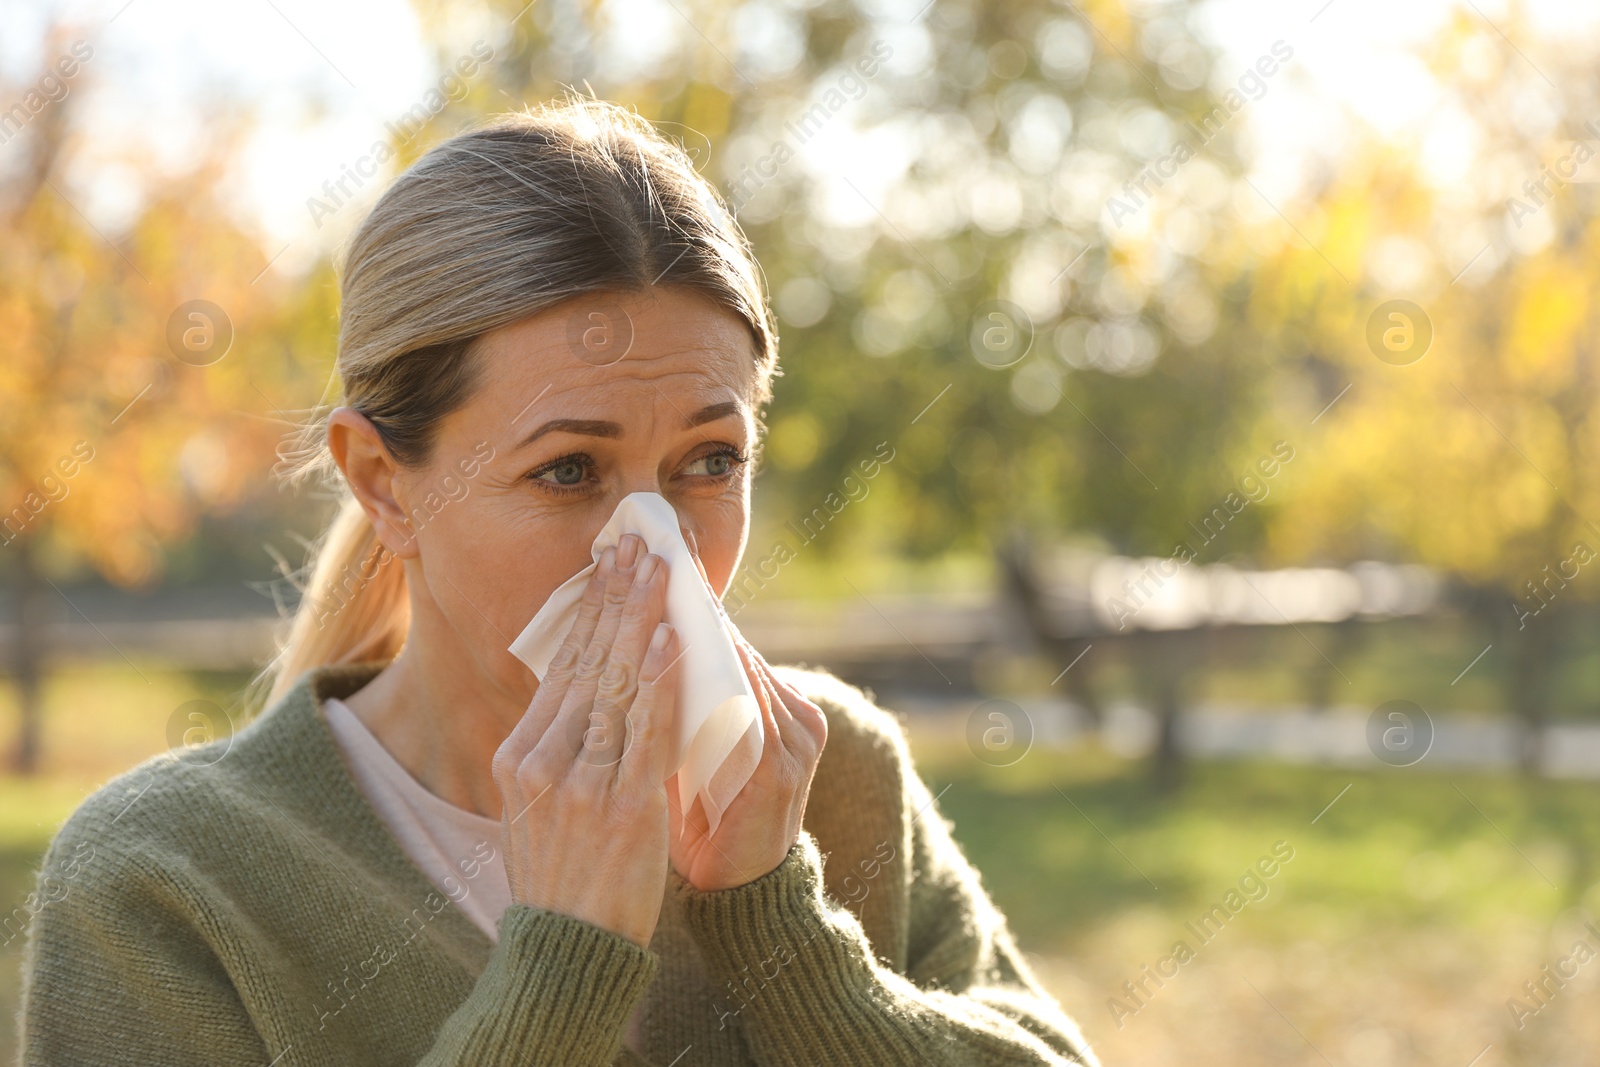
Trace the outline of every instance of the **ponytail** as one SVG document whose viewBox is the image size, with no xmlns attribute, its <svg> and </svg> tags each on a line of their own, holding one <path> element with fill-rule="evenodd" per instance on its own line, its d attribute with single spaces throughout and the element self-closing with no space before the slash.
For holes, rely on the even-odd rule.
<svg viewBox="0 0 1600 1067">
<path fill-rule="evenodd" d="M 291 688 L 304 672 L 316 666 L 393 660 L 405 641 L 411 615 L 405 573 L 398 559 L 381 543 L 364 511 L 353 497 L 347 497 L 316 549 L 310 574 L 278 655 L 268 672 L 272 680 L 265 702 L 272 704 Z"/>
</svg>

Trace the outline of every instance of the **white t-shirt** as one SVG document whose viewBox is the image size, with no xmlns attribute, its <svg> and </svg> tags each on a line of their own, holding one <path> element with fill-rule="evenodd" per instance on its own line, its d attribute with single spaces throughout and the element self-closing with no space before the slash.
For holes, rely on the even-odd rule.
<svg viewBox="0 0 1600 1067">
<path fill-rule="evenodd" d="M 436 887 L 450 899 L 495 943 L 498 939 L 498 922 L 512 900 L 501 853 L 501 821 L 453 805 L 425 789 L 382 745 L 348 706 L 336 698 L 324 700 L 325 717 L 362 791 L 405 852 Z"/>
<path fill-rule="evenodd" d="M 324 700 L 325 717 L 361 791 L 414 864 L 494 942 L 498 943 L 498 922 L 512 901 L 501 852 L 501 821 L 453 805 L 427 790 L 391 755 L 348 706 L 334 697 Z M 640 1051 L 640 1029 L 644 1002 L 642 998 L 630 1019 L 624 1041 L 635 1052 Z"/>
</svg>

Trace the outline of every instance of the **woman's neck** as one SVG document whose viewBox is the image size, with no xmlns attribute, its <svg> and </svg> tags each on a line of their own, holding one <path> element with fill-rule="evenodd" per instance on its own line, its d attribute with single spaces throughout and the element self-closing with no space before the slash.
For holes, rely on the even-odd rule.
<svg viewBox="0 0 1600 1067">
<path fill-rule="evenodd" d="M 412 635 L 395 660 L 363 687 L 343 701 L 394 758 L 425 788 L 450 804 L 492 818 L 501 817 L 502 800 L 491 774 L 493 755 L 525 711 L 526 703 L 494 686 L 467 656 L 454 657 L 452 663 L 441 663 L 425 649 L 439 647 L 419 638 L 414 622 Z"/>
</svg>

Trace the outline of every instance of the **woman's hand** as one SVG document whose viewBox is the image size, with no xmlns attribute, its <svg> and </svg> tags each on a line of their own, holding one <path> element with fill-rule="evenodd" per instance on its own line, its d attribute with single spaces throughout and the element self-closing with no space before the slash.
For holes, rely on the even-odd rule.
<svg viewBox="0 0 1600 1067">
<path fill-rule="evenodd" d="M 735 640 L 761 709 L 765 737 L 760 760 L 750 780 L 729 804 L 714 835 L 706 836 L 709 819 L 701 805 L 693 805 L 687 832 L 679 835 L 684 822 L 675 782 L 668 783 L 671 861 L 680 875 L 702 892 L 743 885 L 777 868 L 797 840 L 811 783 L 827 736 L 826 718 L 821 709 L 776 677 L 764 659 L 740 636 Z"/>
<path fill-rule="evenodd" d="M 525 714 L 495 754 L 492 773 L 503 798 L 502 832 L 506 871 L 513 901 L 572 916 L 647 946 L 658 921 L 667 869 L 668 807 L 664 785 L 675 728 L 677 636 L 663 621 L 667 569 L 660 557 L 646 553 L 641 539 L 630 533 L 602 554 L 573 626 Z"/>
</svg>

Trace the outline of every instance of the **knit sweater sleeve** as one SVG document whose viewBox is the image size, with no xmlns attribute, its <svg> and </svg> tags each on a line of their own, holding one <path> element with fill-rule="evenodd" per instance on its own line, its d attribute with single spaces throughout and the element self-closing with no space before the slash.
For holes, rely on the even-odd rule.
<svg viewBox="0 0 1600 1067">
<path fill-rule="evenodd" d="M 136 1063 L 158 1067 L 262 1067 L 273 1062 L 327 1062 L 326 1048 L 283 1058 L 307 1037 L 280 1029 L 283 1012 L 253 1012 L 238 990 L 248 979 L 223 963 L 229 933 L 176 871 L 152 858 L 68 831 L 58 835 L 37 878 L 25 957 L 20 1042 L 25 1067 L 70 1063 L 88 1066 Z M 629 1015 L 654 976 L 658 957 L 627 939 L 565 915 L 513 904 L 502 919 L 500 940 L 468 996 L 443 1023 L 418 1067 L 510 1067 L 601 1067 L 638 1062 L 620 1045 Z"/>
<path fill-rule="evenodd" d="M 704 894 L 673 873 L 673 891 L 718 985 L 744 990 L 739 1014 L 756 1063 L 764 1067 L 871 1064 L 925 1067 L 1014 1067 L 1098 1063 L 1078 1029 L 1033 977 L 1007 930 L 1004 918 L 988 897 L 901 747 L 913 859 L 908 967 L 903 975 L 882 965 L 853 914 L 830 900 L 823 887 L 821 858 L 814 839 L 805 830 L 778 868 L 744 886 Z"/>
<path fill-rule="evenodd" d="M 491 1067 L 604 1067 L 615 1062 L 636 1063 L 621 1045 L 628 1018 L 652 980 L 659 962 L 655 954 L 627 939 L 575 918 L 521 904 L 512 904 L 501 919 L 499 941 L 470 995 L 442 1027 L 434 1047 L 418 1067 L 450 1067 L 470 1064 Z"/>
</svg>

